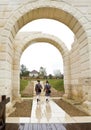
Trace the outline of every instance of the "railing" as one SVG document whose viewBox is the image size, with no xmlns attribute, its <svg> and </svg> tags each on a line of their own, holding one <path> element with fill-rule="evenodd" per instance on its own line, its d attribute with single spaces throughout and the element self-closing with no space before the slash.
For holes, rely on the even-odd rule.
<svg viewBox="0 0 91 130">
<path fill-rule="evenodd" d="M 1 96 L 0 107 L 0 130 L 3 130 L 4 126 L 5 128 L 6 118 L 6 105 L 10 100 L 9 96 L 7 99 L 5 95 L 3 95 Z"/>
</svg>

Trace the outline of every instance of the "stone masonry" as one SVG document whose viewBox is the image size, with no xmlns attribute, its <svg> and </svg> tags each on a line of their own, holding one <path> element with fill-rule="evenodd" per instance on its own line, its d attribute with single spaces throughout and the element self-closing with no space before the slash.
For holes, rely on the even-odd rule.
<svg viewBox="0 0 91 130">
<path fill-rule="evenodd" d="M 63 59 L 64 73 L 64 82 L 65 92 L 64 97 L 67 98 L 72 99 L 75 101 L 79 101 L 83 104 L 82 105 L 87 112 L 91 114 L 91 0 L 37 0 L 0 0 L 0 95 L 4 94 L 8 96 L 10 96 L 11 102 L 12 104 L 12 101 L 20 98 L 19 90 L 20 84 L 20 79 L 19 75 L 20 71 L 20 58 L 25 49 L 31 44 L 35 42 L 47 42 L 53 45 L 59 50 L 62 55 Z M 61 39 L 51 35 L 38 32 L 29 34 L 25 33 L 21 34 L 19 31 L 23 26 L 32 21 L 36 19 L 40 19 L 43 18 L 53 19 L 63 23 L 71 29 L 74 34 L 74 42 L 70 51 L 69 51 L 65 45 L 65 43 L 62 43 Z"/>
</svg>

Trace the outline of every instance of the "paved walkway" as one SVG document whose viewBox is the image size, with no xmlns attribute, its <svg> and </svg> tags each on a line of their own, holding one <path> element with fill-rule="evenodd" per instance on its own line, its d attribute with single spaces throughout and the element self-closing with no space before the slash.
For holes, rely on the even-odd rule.
<svg viewBox="0 0 91 130">
<path fill-rule="evenodd" d="M 34 93 L 33 103 L 31 115 L 31 117 L 27 118 L 19 118 L 15 117 L 14 119 L 14 117 L 12 118 L 10 117 L 6 119 L 6 122 L 9 123 L 83 123 L 90 122 L 91 124 L 91 116 L 86 116 L 82 117 L 84 116 L 80 117 L 82 116 L 78 117 L 71 117 L 61 108 L 60 108 L 51 98 L 49 102 L 46 102 L 45 99 L 44 92 L 42 92 L 40 99 L 41 99 L 39 103 L 37 103 L 35 94 Z M 35 81 L 34 85 L 36 83 Z"/>
<path fill-rule="evenodd" d="M 56 104 L 51 100 L 48 102 L 45 101 L 45 97 L 41 96 L 41 101 L 38 103 L 36 102 L 36 98 L 34 98 L 33 103 L 33 107 L 31 115 L 31 123 L 54 123 L 69 122 L 75 122 L 74 119 L 73 119 L 64 111 Z"/>
</svg>

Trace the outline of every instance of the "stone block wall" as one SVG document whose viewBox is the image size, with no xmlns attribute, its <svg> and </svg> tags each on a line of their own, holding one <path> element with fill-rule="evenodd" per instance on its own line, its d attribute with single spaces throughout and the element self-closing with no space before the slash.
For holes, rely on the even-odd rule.
<svg viewBox="0 0 91 130">
<path fill-rule="evenodd" d="M 91 54 L 91 0 L 45 0 L 47 1 L 41 0 L 22 0 L 22 2 L 19 0 L 0 0 L 0 91 L 0 96 L 2 93 L 10 96 L 11 100 L 12 100 L 14 96 L 19 97 L 19 63 L 20 57 L 21 55 L 24 50 L 21 51 L 20 47 L 22 47 L 20 42 L 19 46 L 15 44 L 15 38 L 19 30 L 25 25 L 33 20 L 41 18 L 46 18 L 58 20 L 58 21 L 63 23 L 69 27 L 73 32 L 75 36 L 75 40 L 72 46 L 72 48 L 70 52 L 66 54 L 64 50 L 59 45 L 55 43 L 55 46 L 59 49 L 62 54 L 63 52 L 64 72 L 65 77 L 64 80 L 65 90 L 66 96 L 70 97 L 77 100 L 78 99 L 88 100 L 90 103 L 91 95 L 91 86 Z M 84 94 L 86 98 L 84 99 Z M 50 42 L 53 44 L 53 41 Z M 19 56 L 19 57 L 16 57 L 16 55 Z M 25 44 L 25 48 L 27 47 Z M 89 88 L 88 92 L 87 88 Z M 18 47 L 18 52 L 17 50 Z M 86 81 L 86 86 L 85 84 Z"/>
</svg>

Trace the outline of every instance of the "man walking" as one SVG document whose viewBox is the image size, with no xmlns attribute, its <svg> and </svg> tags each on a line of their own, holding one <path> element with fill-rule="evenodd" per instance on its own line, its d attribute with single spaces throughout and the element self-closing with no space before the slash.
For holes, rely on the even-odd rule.
<svg viewBox="0 0 91 130">
<path fill-rule="evenodd" d="M 46 99 L 46 101 L 49 101 L 49 99 L 51 91 L 50 88 L 51 90 L 51 86 L 47 80 L 45 86 L 44 84 L 44 88 Z"/>
<path fill-rule="evenodd" d="M 40 97 L 42 86 L 40 83 L 40 80 L 37 80 L 38 83 L 35 85 L 35 89 L 37 98 L 37 102 L 40 101 Z"/>
</svg>

